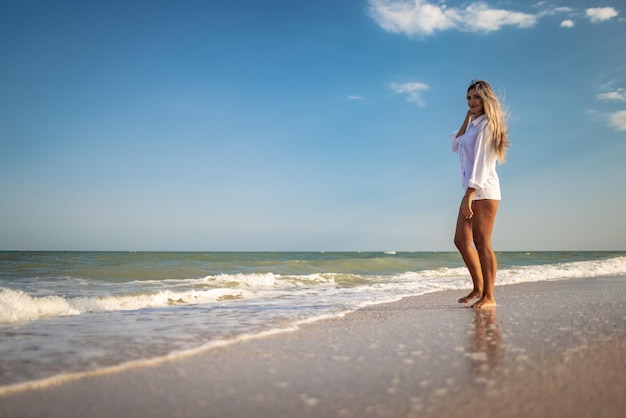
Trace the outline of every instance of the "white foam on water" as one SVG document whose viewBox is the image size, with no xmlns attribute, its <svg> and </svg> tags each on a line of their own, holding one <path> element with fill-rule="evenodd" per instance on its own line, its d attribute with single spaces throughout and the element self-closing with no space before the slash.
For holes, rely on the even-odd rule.
<svg viewBox="0 0 626 418">
<path fill-rule="evenodd" d="M 37 319 L 79 314 L 80 311 L 72 307 L 67 299 L 60 296 L 33 297 L 20 290 L 16 291 L 10 289 L 0 288 L 0 323 L 15 323 L 25 321 L 29 321 Z"/>
<path fill-rule="evenodd" d="M 463 289 L 470 285 L 467 268 L 442 268 L 382 276 L 374 276 L 340 273 L 317 273 L 305 275 L 281 275 L 270 273 L 250 273 L 222 274 L 194 279 L 130 282 L 127 293 L 98 296 L 67 297 L 59 295 L 33 296 L 23 291 L 0 287 L 0 324 L 18 323 L 90 312 L 107 312 L 155 308 L 186 304 L 201 304 L 242 299 L 267 298 L 280 298 L 297 293 L 301 288 L 313 297 L 323 294 L 340 299 L 351 299 L 346 302 L 350 309 L 377 303 L 389 302 L 406 296 L 423 294 L 435 291 Z M 626 257 L 616 257 L 611 259 L 513 267 L 498 271 L 497 285 L 576 278 L 626 275 Z M 117 284 L 113 287 L 117 293 L 123 285 Z"/>
<path fill-rule="evenodd" d="M 343 311 L 332 314 L 323 314 L 296 321 L 286 326 L 253 333 L 245 333 L 233 337 L 217 339 L 190 349 L 177 350 L 161 356 L 134 360 L 111 366 L 70 373 L 60 373 L 46 378 L 30 380 L 8 385 L 0 386 L 0 396 L 7 395 L 33 389 L 39 389 L 62 384 L 88 377 L 117 373 L 137 368 L 158 366 L 165 363 L 180 360 L 198 355 L 214 349 L 252 340 L 259 339 L 299 330 L 301 325 L 309 324 L 323 320 L 343 317 L 351 311 Z"/>
<path fill-rule="evenodd" d="M 235 289 L 223 288 L 204 290 L 192 290 L 184 292 L 177 292 L 165 290 L 150 294 L 118 295 L 103 297 L 83 297 L 67 298 L 60 296 L 33 297 L 22 291 L 0 288 L 0 324 L 19 323 L 41 319 L 73 315 L 90 312 L 108 312 L 134 310 L 163 307 L 184 304 L 200 304 L 232 299 L 242 299 L 250 296 L 250 291 L 245 289 Z"/>
<path fill-rule="evenodd" d="M 0 386 L 0 396 L 21 392 L 26 390 L 43 388 L 66 383 L 87 377 L 103 375 L 121 372 L 137 368 L 146 367 L 154 367 L 169 362 L 179 360 L 204 353 L 209 350 L 234 344 L 245 341 L 262 338 L 283 333 L 296 331 L 298 328 L 297 324 L 293 326 L 261 332 L 253 334 L 243 334 L 233 338 L 216 340 L 212 341 L 207 344 L 191 349 L 176 351 L 163 356 L 145 359 L 135 360 L 112 366 L 77 372 L 69 373 L 62 373 L 46 378 L 17 383 L 9 385 Z"/>
<path fill-rule="evenodd" d="M 116 295 L 67 297 L 63 296 L 33 296 L 23 291 L 0 288 L 0 323 L 17 323 L 91 312 L 110 312 L 138 310 L 130 315 L 154 320 L 132 322 L 139 328 L 128 331 L 134 336 L 162 336 L 180 339 L 181 334 L 173 334 L 186 326 L 196 329 L 210 330 L 209 341 L 203 333 L 196 346 L 182 345 L 149 358 L 129 360 L 122 355 L 119 365 L 99 367 L 37 378 L 0 387 L 0 395 L 57 384 L 93 375 L 112 373 L 138 367 L 152 366 L 201 353 L 217 347 L 298 329 L 299 325 L 328 318 L 339 317 L 362 307 L 399 300 L 406 296 L 418 295 L 442 290 L 461 289 L 472 285 L 466 268 L 440 268 L 430 270 L 378 276 L 338 273 L 319 273 L 303 275 L 283 275 L 268 273 L 226 274 L 190 279 L 131 283 L 128 290 L 135 291 Z M 540 281 L 603 276 L 626 276 L 626 256 L 602 260 L 514 267 L 498 271 L 497 285 Z M 77 317 L 84 330 L 92 330 L 94 320 L 99 320 L 98 334 L 108 330 L 111 341 L 115 339 L 121 327 L 107 316 Z M 216 309 L 195 310 L 194 305 L 208 304 Z M 220 334 L 213 328 L 214 324 L 230 331 Z M 144 308 L 166 308 L 157 311 L 158 317 Z M 47 326 L 42 322 L 33 326 L 43 329 Z M 235 332 L 229 329 L 234 324 L 241 327 Z M 258 327 L 261 322 L 267 322 L 268 326 Z M 42 360 L 42 371 L 48 363 Z M 145 288 L 158 291 L 137 291 Z M 116 283 L 115 289 L 125 285 Z M 180 310 L 167 308 L 181 306 Z M 61 367 L 59 371 L 72 370 Z M 96 349 L 107 349 L 99 345 Z M 230 299 L 236 299 L 237 306 Z"/>
</svg>

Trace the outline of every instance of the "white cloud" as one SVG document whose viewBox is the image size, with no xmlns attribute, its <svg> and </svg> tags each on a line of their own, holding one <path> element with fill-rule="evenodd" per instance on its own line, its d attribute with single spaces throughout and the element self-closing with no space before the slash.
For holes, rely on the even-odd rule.
<svg viewBox="0 0 626 418">
<path fill-rule="evenodd" d="M 557 7 L 553 9 L 553 13 L 571 13 L 575 10 L 569 7 Z"/>
<path fill-rule="evenodd" d="M 574 10 L 568 7 L 557 7 L 555 8 L 542 10 L 537 13 L 537 17 L 551 16 L 559 14 L 569 14 L 571 15 L 574 11 Z M 542 3 L 539 4 L 535 5 L 535 7 L 543 7 L 546 5 Z"/>
<path fill-rule="evenodd" d="M 602 7 L 600 8 L 590 8 L 586 9 L 586 16 L 592 21 L 590 22 L 596 23 L 611 19 L 612 18 L 617 16 L 618 12 L 614 8 L 610 7 Z"/>
<path fill-rule="evenodd" d="M 395 33 L 403 33 L 407 35 L 431 35 L 437 30 L 444 30 L 453 27 L 454 22 L 457 18 L 455 10 L 446 9 L 444 5 L 442 7 L 430 4 L 421 0 L 415 0 L 415 2 L 391 0 L 370 0 L 370 13 L 380 26 L 387 31 Z"/>
<path fill-rule="evenodd" d="M 400 94 L 407 94 L 407 102 L 414 103 L 421 107 L 425 106 L 425 102 L 421 96 L 421 92 L 429 89 L 429 86 L 425 84 L 417 82 L 412 82 L 408 83 L 391 83 L 390 86 L 393 91 Z"/>
<path fill-rule="evenodd" d="M 498 30 L 507 25 L 523 28 L 532 27 L 537 22 L 537 17 L 531 14 L 501 9 L 492 8 L 482 1 L 471 3 L 463 9 L 446 6 L 443 2 L 433 4 L 425 0 L 369 0 L 369 10 L 371 15 L 382 28 L 390 32 L 413 36 L 417 35 L 422 36 L 433 35 L 437 30 L 455 29 L 463 31 L 485 33 Z"/>
<path fill-rule="evenodd" d="M 462 16 L 462 23 L 473 32 L 488 32 L 498 30 L 502 27 L 507 25 L 511 25 L 523 28 L 531 27 L 535 25 L 537 18 L 533 15 L 500 9 L 492 9 L 485 3 L 477 2 L 469 5 Z"/>
<path fill-rule="evenodd" d="M 363 100 L 364 98 L 362 96 L 354 95 L 350 95 L 346 98 L 349 100 Z"/>
<path fill-rule="evenodd" d="M 547 2 L 539 2 L 534 7 L 543 9 L 534 14 L 511 10 L 494 8 L 484 1 L 480 0 L 472 2 L 463 7 L 447 7 L 445 0 L 369 0 L 369 14 L 382 28 L 389 32 L 422 37 L 433 35 L 438 31 L 453 29 L 466 32 L 487 33 L 499 30 L 506 26 L 511 26 L 519 28 L 529 28 L 535 26 L 539 19 L 548 16 L 559 14 L 580 15 L 577 11 L 569 7 L 559 7 L 549 8 Z M 585 13 L 592 23 L 597 23 L 608 20 L 618 16 L 619 12 L 612 7 L 586 8 Z M 575 26 L 574 20 L 566 19 L 561 22 L 560 27 L 571 28 Z"/>
<path fill-rule="evenodd" d="M 626 132 L 626 110 L 622 110 L 614 113 L 610 116 L 610 122 L 611 126 L 618 130 L 625 130 Z"/>
<path fill-rule="evenodd" d="M 620 88 L 615 91 L 599 94 L 595 97 L 600 100 L 611 100 L 626 101 L 626 91 L 624 88 Z"/>
</svg>

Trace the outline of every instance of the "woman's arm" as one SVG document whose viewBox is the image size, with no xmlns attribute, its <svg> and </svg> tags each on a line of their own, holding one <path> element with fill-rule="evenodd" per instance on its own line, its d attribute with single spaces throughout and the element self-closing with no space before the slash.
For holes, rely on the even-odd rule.
<svg viewBox="0 0 626 418">
<path fill-rule="evenodd" d="M 457 138 L 465 133 L 468 125 L 471 120 L 472 115 L 470 110 L 468 110 L 468 111 L 465 118 L 463 123 L 456 136 Z"/>
<path fill-rule="evenodd" d="M 472 116 L 469 110 L 468 111 L 461 127 L 458 131 L 454 132 L 451 134 L 452 142 L 452 149 L 454 153 L 458 152 L 459 146 L 459 142 L 458 138 L 466 132 L 467 128 Z"/>
</svg>

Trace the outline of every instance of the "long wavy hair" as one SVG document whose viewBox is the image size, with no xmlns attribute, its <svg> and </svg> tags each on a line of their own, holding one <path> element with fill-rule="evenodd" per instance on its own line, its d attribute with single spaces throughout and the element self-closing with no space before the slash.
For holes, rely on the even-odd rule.
<svg viewBox="0 0 626 418">
<path fill-rule="evenodd" d="M 467 90 L 467 93 L 474 88 L 482 100 L 487 121 L 489 136 L 493 142 L 492 145 L 499 162 L 502 163 L 506 160 L 506 152 L 509 145 L 508 136 L 508 128 L 506 124 L 507 115 L 500 104 L 498 98 L 491 87 L 486 81 L 480 80 L 473 80 Z"/>
</svg>

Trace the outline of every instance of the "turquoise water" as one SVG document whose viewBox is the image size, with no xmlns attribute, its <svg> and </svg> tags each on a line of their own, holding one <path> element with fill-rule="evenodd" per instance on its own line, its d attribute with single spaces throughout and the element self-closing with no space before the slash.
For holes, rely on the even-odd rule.
<svg viewBox="0 0 626 418">
<path fill-rule="evenodd" d="M 298 323 L 341 314 L 366 306 L 439 290 L 466 289 L 472 285 L 458 253 L 330 253 L 308 252 L 263 253 L 49 252 L 0 252 L 0 338 L 2 342 L 0 361 L 0 391 L 28 382 L 50 379 L 65 373 L 79 374 L 179 354 L 242 338 L 296 327 Z M 578 277 L 626 276 L 626 252 L 506 252 L 499 254 L 497 285 Z"/>
</svg>

